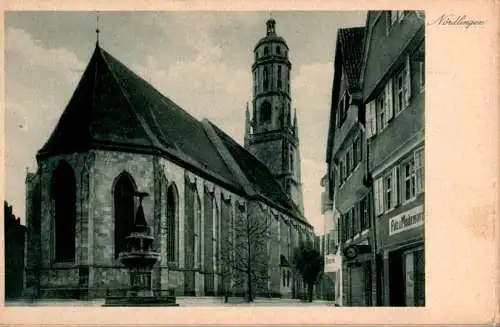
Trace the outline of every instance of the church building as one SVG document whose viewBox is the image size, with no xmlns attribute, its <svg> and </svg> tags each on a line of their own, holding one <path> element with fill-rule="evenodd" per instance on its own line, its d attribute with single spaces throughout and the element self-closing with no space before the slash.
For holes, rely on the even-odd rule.
<svg viewBox="0 0 500 327">
<path fill-rule="evenodd" d="M 148 225 L 152 227 L 155 247 L 162 257 L 153 270 L 152 283 L 155 290 L 173 289 L 176 295 L 218 295 L 230 291 L 234 294 L 248 292 L 247 274 L 235 273 L 242 270 L 239 264 L 250 256 L 256 294 L 286 297 L 298 296 L 303 290 L 303 281 L 292 271 L 293 252 L 300 242 L 313 239 L 313 229 L 303 214 L 297 117 L 291 118 L 290 69 L 287 43 L 276 34 L 274 19 L 266 22 L 267 33 L 254 48 L 255 60 L 252 69 L 254 80 L 252 117 L 247 104 L 244 148 L 209 120 L 197 120 L 106 51 L 97 43 L 93 54 L 76 88 L 50 137 L 36 154 L 37 170 L 26 177 L 26 220 L 28 231 L 25 290 L 42 298 L 59 297 L 103 298 L 109 289 L 126 289 L 129 282 L 128 272 L 119 260 L 119 254 L 125 250 L 125 238 L 132 230 L 137 201 L 133 194 L 138 191 L 150 194 L 142 202 Z M 242 240 L 253 246 L 246 249 Z"/>
</svg>

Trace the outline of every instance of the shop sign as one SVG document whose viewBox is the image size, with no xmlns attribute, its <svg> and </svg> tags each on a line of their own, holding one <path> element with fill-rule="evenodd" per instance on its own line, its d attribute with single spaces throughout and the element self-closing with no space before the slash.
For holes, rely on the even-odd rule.
<svg viewBox="0 0 500 327">
<path fill-rule="evenodd" d="M 335 259 L 335 255 L 327 255 L 325 258 L 325 263 L 326 265 L 331 264 L 335 264 L 336 260 Z"/>
<path fill-rule="evenodd" d="M 420 205 L 390 219 L 389 220 L 389 235 L 392 235 L 420 226 L 424 224 L 424 214 L 423 205 Z"/>
</svg>

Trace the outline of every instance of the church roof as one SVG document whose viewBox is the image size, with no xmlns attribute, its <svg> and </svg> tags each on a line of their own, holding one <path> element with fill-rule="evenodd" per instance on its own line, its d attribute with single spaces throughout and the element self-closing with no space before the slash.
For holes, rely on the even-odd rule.
<svg viewBox="0 0 500 327">
<path fill-rule="evenodd" d="M 258 196 L 271 205 L 278 208 L 303 221 L 307 222 L 278 184 L 267 167 L 214 125 L 219 141 L 209 137 L 207 130 L 203 123 L 193 117 L 103 49 L 98 44 L 79 83 L 49 139 L 39 151 L 37 155 L 38 159 L 48 156 L 67 153 L 82 152 L 92 149 L 113 150 L 155 154 L 160 155 L 238 194 Z M 228 152 L 244 173 L 237 175 L 228 160 L 223 158 L 224 151 Z M 257 194 L 249 194 L 248 182 Z M 226 150 L 216 146 L 215 142 L 225 145 Z"/>
</svg>

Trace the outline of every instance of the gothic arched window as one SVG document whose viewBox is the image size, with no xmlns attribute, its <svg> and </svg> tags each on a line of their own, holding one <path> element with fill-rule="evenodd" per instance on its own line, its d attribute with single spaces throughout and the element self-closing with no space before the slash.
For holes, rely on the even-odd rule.
<svg viewBox="0 0 500 327">
<path fill-rule="evenodd" d="M 263 74 L 263 83 L 264 91 L 267 91 L 269 87 L 269 75 L 267 67 L 264 67 Z"/>
<path fill-rule="evenodd" d="M 213 243 L 214 259 L 214 263 L 215 271 L 219 271 L 219 253 L 220 231 L 220 215 L 217 203 L 214 198 L 213 209 Z"/>
<path fill-rule="evenodd" d="M 55 239 L 55 254 L 54 258 L 56 262 L 73 262 L 75 259 L 75 243 L 76 211 L 76 182 L 73 170 L 69 164 L 65 161 L 61 161 L 53 174 L 52 180 L 51 191 L 53 205 L 55 225 L 54 235 Z"/>
<path fill-rule="evenodd" d="M 135 184 L 131 176 L 127 173 L 123 171 L 115 181 L 113 195 L 114 193 L 114 257 L 117 259 L 120 253 L 126 250 L 126 242 L 125 238 L 133 231 L 134 224 L 135 208 L 134 198 L 135 188 Z"/>
<path fill-rule="evenodd" d="M 166 213 L 167 235 L 167 262 L 175 262 L 177 255 L 177 241 L 176 236 L 177 228 L 178 206 L 178 195 L 177 190 L 174 184 L 169 186 L 167 193 L 167 204 Z"/>
<path fill-rule="evenodd" d="M 272 115 L 272 111 L 270 103 L 266 101 L 266 102 L 263 103 L 260 108 L 260 118 L 261 122 L 267 122 L 271 120 Z"/>
<path fill-rule="evenodd" d="M 197 192 L 195 190 L 194 195 L 194 204 L 193 208 L 194 212 L 194 251 L 195 267 L 200 267 L 201 263 L 201 244 L 200 240 L 201 234 L 201 202 Z"/>
</svg>

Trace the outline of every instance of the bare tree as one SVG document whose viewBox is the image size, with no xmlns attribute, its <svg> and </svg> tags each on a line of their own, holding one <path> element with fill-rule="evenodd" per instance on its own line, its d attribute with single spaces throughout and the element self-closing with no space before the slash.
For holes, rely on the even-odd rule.
<svg viewBox="0 0 500 327">
<path fill-rule="evenodd" d="M 222 265 L 221 273 L 227 277 L 231 276 L 233 282 L 230 287 L 243 290 L 246 296 L 247 301 L 253 302 L 257 291 L 267 289 L 268 273 L 268 252 L 267 243 L 270 219 L 257 202 L 249 201 L 246 209 L 237 206 L 234 220 L 232 237 L 227 237 L 222 239 L 220 254 L 221 265 Z"/>
</svg>

